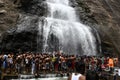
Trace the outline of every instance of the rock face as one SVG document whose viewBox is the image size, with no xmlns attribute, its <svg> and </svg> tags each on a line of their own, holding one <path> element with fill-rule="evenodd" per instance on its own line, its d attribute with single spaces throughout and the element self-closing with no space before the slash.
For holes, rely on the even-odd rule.
<svg viewBox="0 0 120 80">
<path fill-rule="evenodd" d="M 0 48 L 4 51 L 12 51 L 17 50 L 20 48 L 27 51 L 28 50 L 35 51 L 37 48 L 37 41 L 38 37 L 37 37 L 38 27 L 37 25 L 41 19 L 40 19 L 36 17 L 46 16 L 46 10 L 47 8 L 46 3 L 43 2 L 46 0 L 0 0 L 0 40 L 1 44 L 0 43 Z M 120 1 L 118 0 L 70 0 L 71 2 L 71 7 L 72 5 L 75 9 L 76 8 L 77 13 L 80 17 L 80 19 L 83 23 L 93 27 L 94 28 L 99 32 L 101 39 L 102 50 L 103 52 L 101 53 L 111 53 L 120 54 L 120 26 L 120 5 L 119 7 Z M 40 43 L 39 45 L 43 44 L 42 43 L 42 41 L 38 43 Z M 29 21 L 25 20 L 29 17 Z M 26 23 L 31 23 L 28 25 L 24 23 Z M 4 31 L 5 33 L 2 35 L 1 35 Z M 15 42 L 17 42 L 16 44 L 12 44 Z M 43 36 L 39 36 L 41 39 L 42 37 Z M 12 45 L 12 49 L 11 47 Z M 13 28 L 14 27 L 16 28 Z"/>
<path fill-rule="evenodd" d="M 120 9 L 119 3 L 120 5 L 120 1 L 118 0 L 98 0 L 100 1 L 94 0 L 96 2 L 86 2 L 89 6 L 91 9 L 91 11 L 95 17 L 95 18 L 100 26 L 100 29 L 99 27 L 102 37 L 102 41 L 105 42 L 109 42 L 111 47 L 112 45 L 113 47 L 113 53 L 120 53 L 120 41 L 119 43 L 120 39 L 120 11 L 119 7 Z M 95 5 L 96 3 L 96 7 Z M 91 4 L 93 5 L 90 5 Z M 93 6 L 95 7 L 92 7 Z"/>
<path fill-rule="evenodd" d="M 12 2 L 15 7 L 13 7 L 14 10 L 18 10 L 17 13 L 19 13 L 18 17 L 19 18 L 14 21 L 17 21 L 13 23 L 16 25 L 11 26 L 10 24 L 8 27 L 10 28 L 8 29 L 5 28 L 4 32 L 1 37 L 0 46 L 1 51 L 8 52 L 18 52 L 19 50 L 24 51 L 37 51 L 38 47 L 38 42 L 37 44 L 38 35 L 38 31 L 39 23 L 43 21 L 41 20 L 45 20 L 40 16 L 43 16 L 44 11 L 43 7 L 44 6 L 42 0 L 13 0 L 13 2 Z M 10 17 L 7 16 L 8 12 L 4 10 L 1 10 L 0 13 L 3 17 L 3 15 L 8 18 Z M 39 39 L 43 40 L 41 38 L 43 37 L 39 36 Z M 40 45 L 42 44 L 42 41 L 40 41 L 39 44 Z M 7 24 L 9 23 L 7 23 L 3 25 L 7 26 L 6 25 Z M 40 46 L 39 46 L 40 49 L 42 47 Z M 5 27 L 3 26 L 2 26 L 3 28 Z M 43 11 L 41 11 L 42 9 Z"/>
<path fill-rule="evenodd" d="M 37 46 L 36 39 L 37 41 L 36 37 L 37 39 L 38 21 L 39 19 L 35 16 L 32 17 L 28 16 L 21 16 L 21 18 L 20 16 L 21 20 L 19 20 L 15 28 L 13 28 L 7 31 L 2 38 L 3 38 L 2 42 L 1 43 L 2 46 L 1 47 L 2 50 L 6 52 L 12 52 L 10 51 L 15 52 L 19 50 L 19 49 L 23 51 L 34 51 L 38 48 L 36 48 Z"/>
<path fill-rule="evenodd" d="M 12 0 L 0 0 L 0 33 L 1 33 L 14 26 L 15 26 L 18 18 L 18 13 L 16 8 L 15 10 L 15 6 L 12 2 Z"/>
<path fill-rule="evenodd" d="M 98 30 L 101 36 L 102 44 L 104 52 L 105 51 L 109 51 L 111 53 L 120 53 L 120 41 L 119 43 L 120 39 L 120 8 L 119 10 L 120 6 L 120 1 L 118 0 L 78 0 L 76 1 L 81 2 L 85 5 L 83 6 L 87 6 L 89 12 L 86 13 L 91 14 L 92 18 L 95 18 L 93 19 L 97 22 L 93 22 L 96 23 L 98 25 L 100 26 L 95 28 L 99 29 Z"/>
<path fill-rule="evenodd" d="M 45 16 L 47 14 L 46 9 L 47 11 L 47 7 L 46 3 L 43 2 L 46 0 L 16 0 L 17 2 L 16 3 L 20 5 L 20 9 L 21 9 L 25 12 L 30 14 L 42 16 L 44 15 Z"/>
</svg>

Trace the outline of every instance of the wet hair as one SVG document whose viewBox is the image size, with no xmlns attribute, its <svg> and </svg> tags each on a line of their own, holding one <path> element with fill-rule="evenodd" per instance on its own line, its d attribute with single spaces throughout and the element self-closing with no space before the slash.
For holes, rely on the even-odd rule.
<svg viewBox="0 0 120 80">
<path fill-rule="evenodd" d="M 85 73 L 85 64 L 83 60 L 80 60 L 80 61 L 76 63 L 75 68 L 76 68 L 76 72 L 83 74 Z"/>
<path fill-rule="evenodd" d="M 86 80 L 99 80 L 99 77 L 96 71 L 88 70 L 87 69 L 86 76 Z"/>
</svg>

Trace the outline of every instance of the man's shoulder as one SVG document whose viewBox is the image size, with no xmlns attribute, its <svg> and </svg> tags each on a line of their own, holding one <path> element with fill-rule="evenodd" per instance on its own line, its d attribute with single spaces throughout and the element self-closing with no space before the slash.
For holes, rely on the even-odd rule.
<svg viewBox="0 0 120 80">
<path fill-rule="evenodd" d="M 79 80 L 86 80 L 85 76 L 83 75 L 81 76 L 80 76 Z"/>
</svg>

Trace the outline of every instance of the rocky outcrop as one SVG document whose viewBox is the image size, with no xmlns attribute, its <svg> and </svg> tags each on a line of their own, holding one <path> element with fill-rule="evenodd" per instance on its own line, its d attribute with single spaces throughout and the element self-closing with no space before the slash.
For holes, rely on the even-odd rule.
<svg viewBox="0 0 120 80">
<path fill-rule="evenodd" d="M 1 0 L 0 1 L 0 7 L 4 7 L 4 2 Z"/>
<path fill-rule="evenodd" d="M 36 51 L 37 47 L 37 36 L 38 30 L 39 18 L 36 16 L 31 16 L 33 17 L 29 16 L 23 15 L 19 17 L 21 18 L 20 19 L 17 24 L 15 28 L 12 28 L 6 32 L 5 32 L 3 37 L 2 38 L 1 46 L 1 50 L 5 52 L 15 52 L 19 50 L 24 51 Z"/>
<path fill-rule="evenodd" d="M 21 10 L 27 14 L 32 14 L 40 16 L 45 16 L 47 14 L 46 10 L 47 12 L 47 7 L 46 3 L 43 2 L 46 0 L 14 0 L 14 4 L 16 4 L 20 10 Z"/>
<path fill-rule="evenodd" d="M 0 0 L 0 34 L 5 31 L 9 29 L 10 29 L 10 28 L 15 26 L 19 15 L 18 16 L 18 12 L 16 8 L 15 10 L 15 5 L 13 4 L 11 0 Z"/>
<path fill-rule="evenodd" d="M 19 15 L 22 14 L 26 13 L 27 14 L 32 14 L 36 15 L 43 16 L 44 13 L 44 16 L 46 12 L 45 11 L 47 7 L 45 7 L 46 4 L 42 2 L 44 0 L 0 0 L 0 35 L 3 31 L 4 32 L 9 29 L 16 26 L 17 22 L 19 18 Z"/>
<path fill-rule="evenodd" d="M 0 41 L 0 47 L 1 51 L 8 52 L 17 52 L 18 50 L 25 51 L 37 51 L 38 45 L 37 41 L 38 37 L 38 32 L 39 22 L 45 19 L 40 19 L 40 16 L 43 16 L 44 11 L 43 6 L 44 3 L 41 2 L 44 0 L 16 0 L 8 1 L 10 0 L 6 0 L 3 2 L 0 3 L 2 4 L 4 3 L 4 5 L 1 10 L 0 13 L 0 17 L 1 17 L 5 17 L 6 20 L 6 18 L 11 21 L 10 25 L 8 22 L 4 21 L 4 19 L 4 18 L 2 18 L 3 20 L 1 20 L 2 22 L 1 22 L 3 25 L 1 25 L 1 28 L 4 28 L 4 30 L 1 29 L 1 33 L 3 32 L 5 33 L 1 34 Z M 40 45 L 39 48 L 41 48 L 42 41 L 40 41 L 39 44 Z M 39 39 L 43 37 L 39 36 Z M 9 11 L 11 12 L 13 13 L 9 13 Z M 11 6 L 11 7 L 8 6 L 12 5 Z M 7 9 L 5 8 L 6 6 L 7 8 Z M 14 18 L 15 16 L 15 20 Z M 12 19 L 12 21 L 10 20 Z M 12 15 L 12 18 L 11 17 Z"/>
</svg>

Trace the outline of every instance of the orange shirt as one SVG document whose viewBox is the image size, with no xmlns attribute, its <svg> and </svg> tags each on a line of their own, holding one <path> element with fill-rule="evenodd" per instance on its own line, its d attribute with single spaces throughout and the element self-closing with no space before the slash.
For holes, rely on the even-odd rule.
<svg viewBox="0 0 120 80">
<path fill-rule="evenodd" d="M 108 62 L 109 67 L 114 67 L 114 61 L 111 57 Z"/>
</svg>

